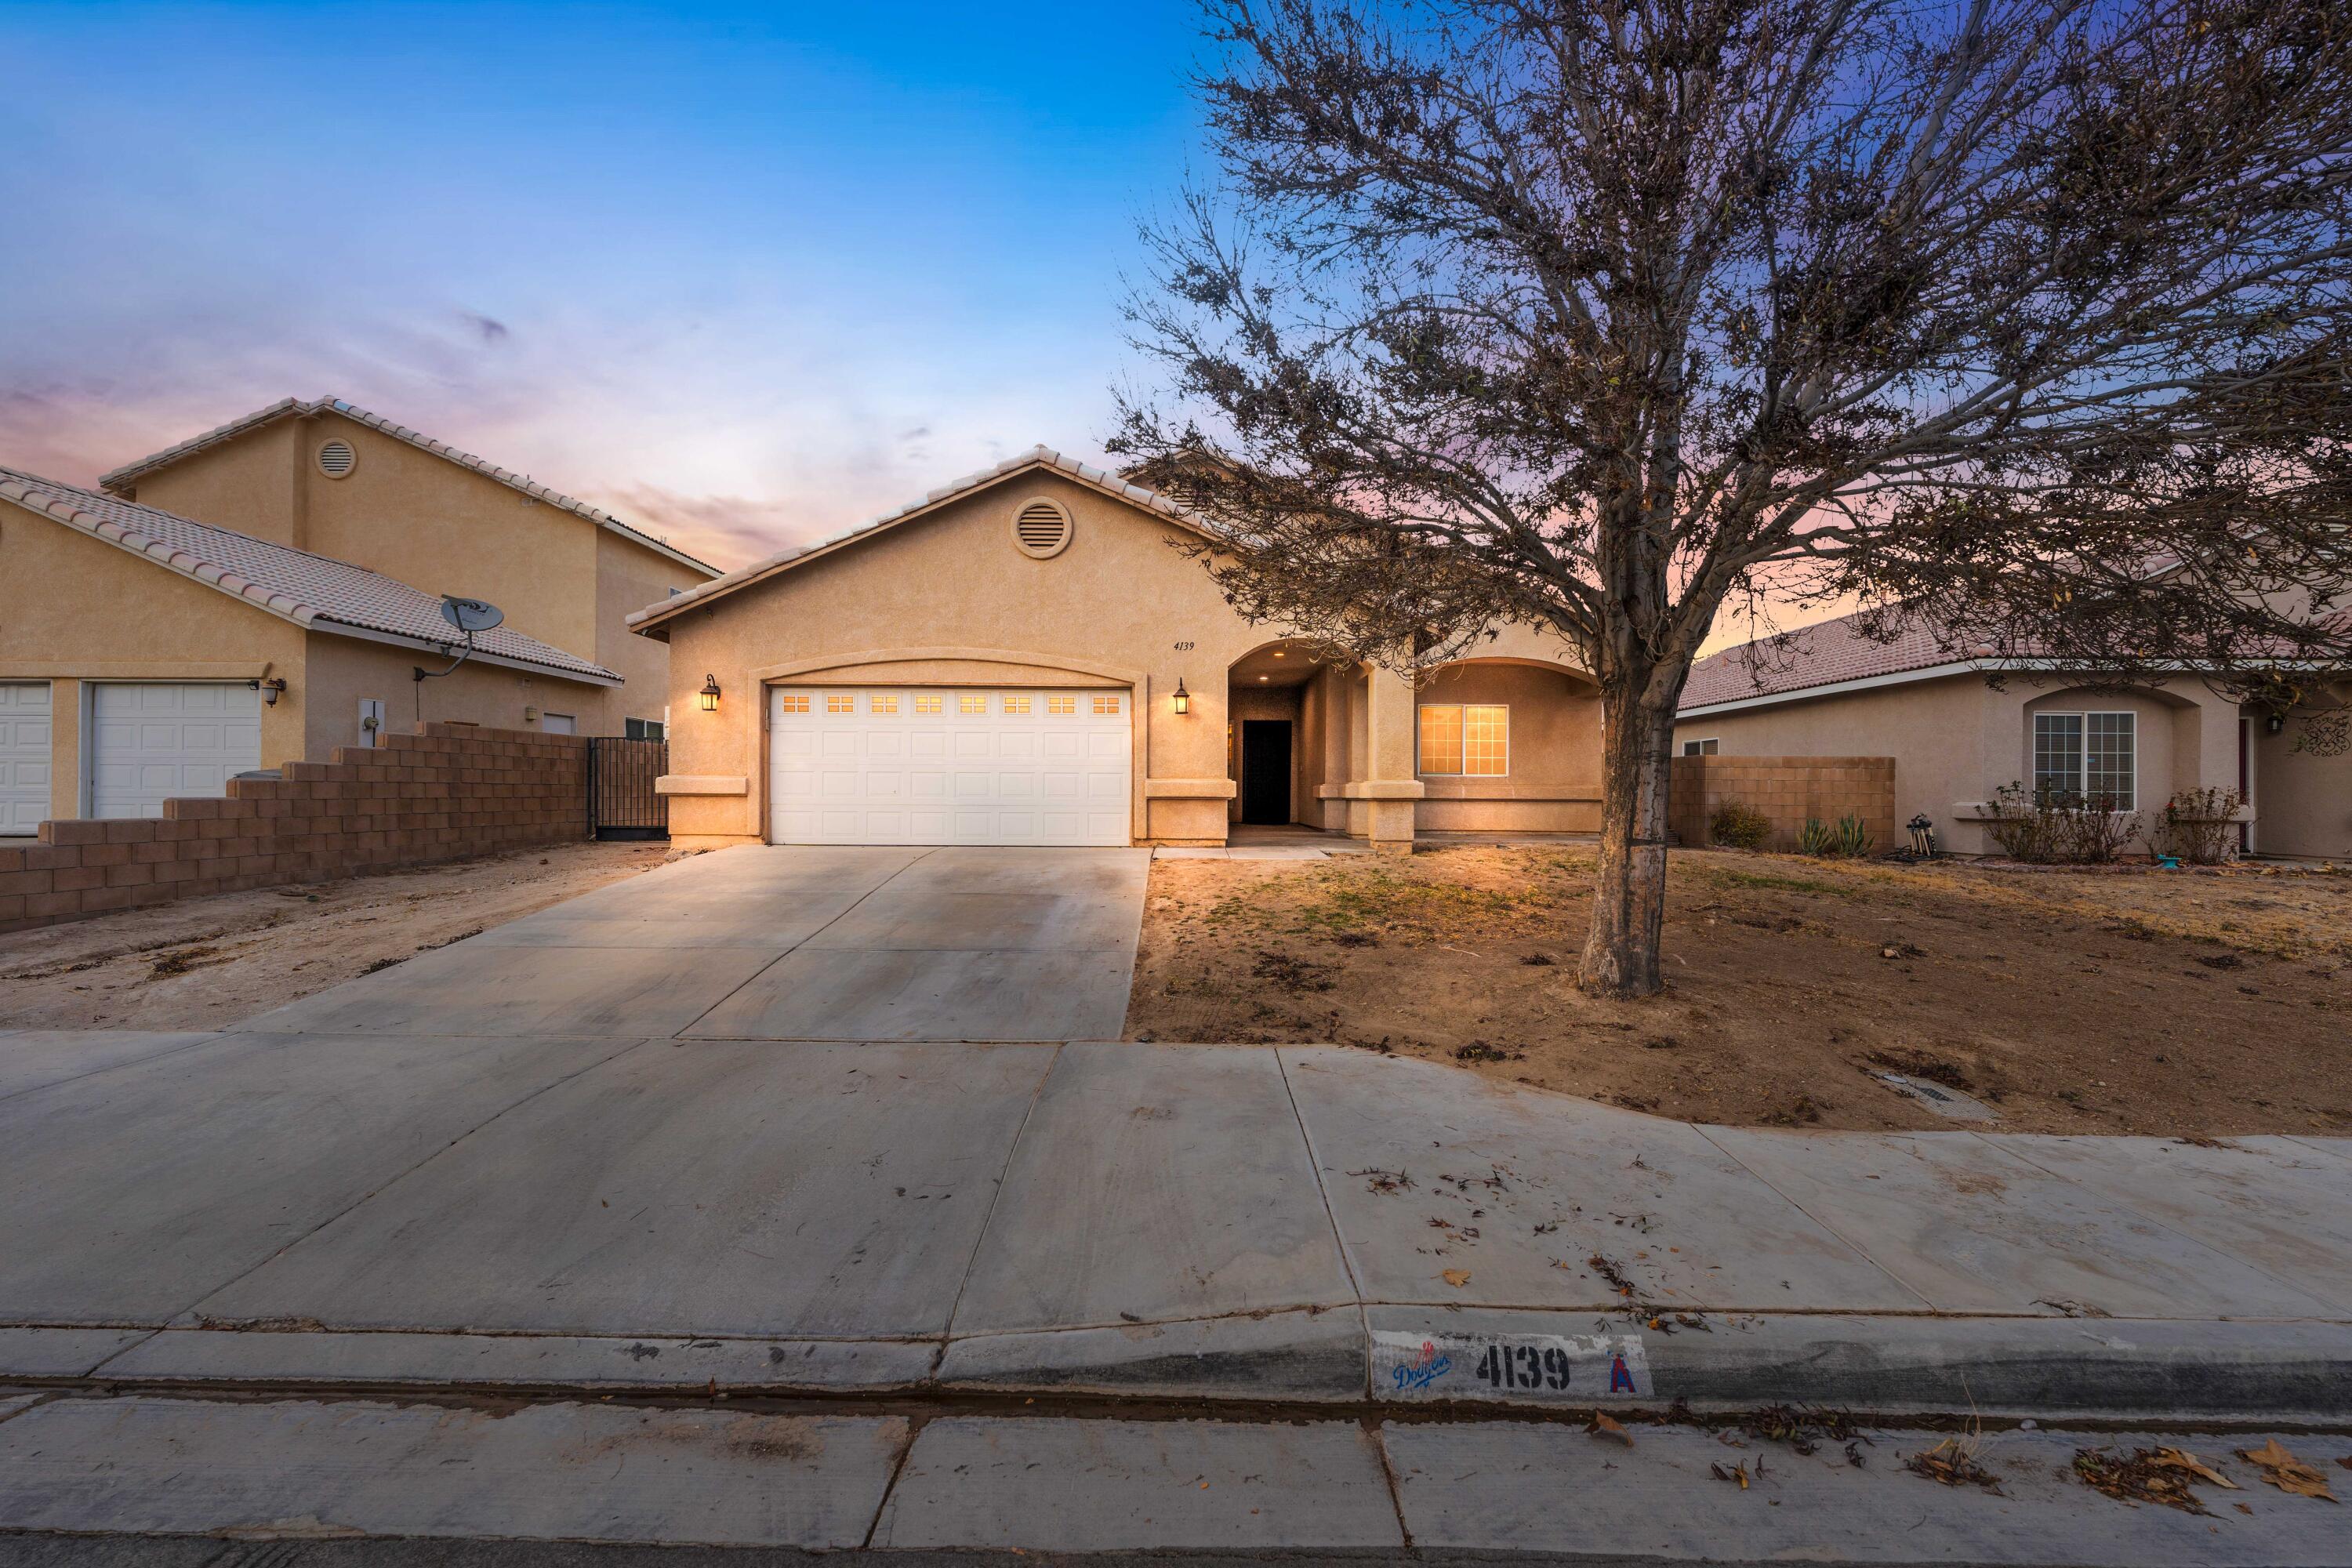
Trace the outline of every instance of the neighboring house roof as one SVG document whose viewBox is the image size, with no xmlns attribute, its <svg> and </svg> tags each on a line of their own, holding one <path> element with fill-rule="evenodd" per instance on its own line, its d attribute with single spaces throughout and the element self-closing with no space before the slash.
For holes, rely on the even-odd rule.
<svg viewBox="0 0 2352 1568">
<path fill-rule="evenodd" d="M 243 600 L 307 629 L 435 651 L 459 647 L 463 641 L 440 616 L 440 598 L 386 576 L 344 562 L 200 522 L 122 499 L 0 468 L 0 498 Z M 503 626 L 476 637 L 476 659 L 546 672 L 600 685 L 622 685 L 618 673 Z"/>
<path fill-rule="evenodd" d="M 627 616 L 625 625 L 643 633 L 680 611 L 732 593 L 833 551 L 911 520 L 965 495 L 1031 469 L 1045 468 L 1141 509 L 1160 513 L 1178 525 L 1213 540 L 1216 535 L 1192 512 L 1168 497 L 1129 482 L 1110 472 L 1085 465 L 1040 445 L 1024 454 L 936 488 L 921 499 L 814 542 L 794 547 L 677 594 Z"/>
<path fill-rule="evenodd" d="M 1929 678 L 1975 669 L 1992 650 L 1958 648 L 1935 627 L 1909 626 L 1888 642 L 1864 636 L 1856 614 L 1758 640 L 1696 661 L 1685 684 L 1678 715 L 1685 719 L 1727 704 L 1756 705 L 1827 693 L 1822 689 Z"/>
<path fill-rule="evenodd" d="M 572 513 L 699 572 L 716 576 L 718 569 L 677 549 L 593 506 L 338 398 L 325 395 L 312 402 L 288 397 L 223 426 L 111 470 L 100 479 L 100 489 L 119 491 L 143 475 L 285 417 L 305 417 L 330 411 L 457 464 L 542 502 Z"/>
</svg>

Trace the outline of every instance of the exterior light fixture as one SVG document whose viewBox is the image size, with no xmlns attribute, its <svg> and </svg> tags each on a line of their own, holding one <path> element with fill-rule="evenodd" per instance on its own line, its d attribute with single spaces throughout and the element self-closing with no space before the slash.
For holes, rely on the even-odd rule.
<svg viewBox="0 0 2352 1568">
<path fill-rule="evenodd" d="M 1265 674 L 1261 674 L 1257 679 L 1262 682 L 1265 682 L 1270 680 L 1270 676 Z"/>
<path fill-rule="evenodd" d="M 1191 699 L 1181 674 L 1178 685 L 1173 694 L 1173 712 L 1181 717 L 1189 714 Z"/>
<path fill-rule="evenodd" d="M 289 683 L 283 677 L 265 679 L 257 679 L 248 682 L 248 689 L 258 691 L 265 706 L 274 708 L 282 695 L 287 691 Z"/>
<path fill-rule="evenodd" d="M 2266 715 L 2265 725 L 2268 733 L 2274 735 L 2282 733 L 2284 727 L 2284 714 L 2273 710 Z"/>
<path fill-rule="evenodd" d="M 698 693 L 699 709 L 706 712 L 717 710 L 719 703 L 721 689 L 713 674 L 707 674 L 705 685 Z"/>
</svg>

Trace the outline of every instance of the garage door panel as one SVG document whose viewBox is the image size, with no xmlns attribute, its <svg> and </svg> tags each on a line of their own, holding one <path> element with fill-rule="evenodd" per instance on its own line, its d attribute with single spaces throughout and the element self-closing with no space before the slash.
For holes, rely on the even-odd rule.
<svg viewBox="0 0 2352 1568">
<path fill-rule="evenodd" d="M 1122 845 L 1129 841 L 1129 800 L 1131 716 L 1124 693 L 1018 689 L 988 691 L 866 689 L 778 690 L 771 695 L 772 833 L 781 842 Z M 808 811 L 810 755 L 821 757 L 814 793 L 823 809 Z"/>
<path fill-rule="evenodd" d="M 51 688 L 46 683 L 0 683 L 0 836 L 19 837 L 34 835 L 39 823 L 49 816 L 54 728 Z"/>
<path fill-rule="evenodd" d="M 233 776 L 260 766 L 260 701 L 258 692 L 238 683 L 100 683 L 91 687 L 90 811 L 100 817 L 152 817 L 161 816 L 163 800 L 173 797 L 219 797 Z"/>
</svg>

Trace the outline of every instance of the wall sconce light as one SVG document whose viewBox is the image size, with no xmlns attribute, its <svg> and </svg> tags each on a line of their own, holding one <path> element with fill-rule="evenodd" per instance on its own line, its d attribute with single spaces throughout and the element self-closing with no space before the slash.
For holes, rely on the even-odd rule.
<svg viewBox="0 0 2352 1568">
<path fill-rule="evenodd" d="M 248 689 L 259 692 L 265 706 L 275 708 L 280 697 L 288 690 L 288 682 L 283 677 L 266 679 L 256 679 L 248 682 Z"/>
<path fill-rule="evenodd" d="M 1173 711 L 1180 716 L 1189 715 L 1190 697 L 1182 678 L 1180 674 L 1179 683 L 1173 694 Z"/>
<path fill-rule="evenodd" d="M 2284 714 L 2273 710 L 2266 717 L 2265 725 L 2267 732 L 2273 735 L 2282 733 L 2284 727 Z"/>
<path fill-rule="evenodd" d="M 713 674 L 707 674 L 705 685 L 698 693 L 699 709 L 706 712 L 717 710 L 721 694 L 721 689 Z"/>
</svg>

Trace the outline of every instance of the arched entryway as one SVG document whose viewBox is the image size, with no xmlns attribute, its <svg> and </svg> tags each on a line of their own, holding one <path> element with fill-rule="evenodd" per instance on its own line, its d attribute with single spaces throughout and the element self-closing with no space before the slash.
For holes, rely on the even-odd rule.
<svg viewBox="0 0 2352 1568">
<path fill-rule="evenodd" d="M 1328 689 L 1333 677 L 1349 672 L 1317 658 L 1311 645 L 1294 639 L 1276 639 L 1254 647 L 1227 668 L 1228 775 L 1237 786 L 1229 814 L 1234 826 L 1264 828 L 1323 826 L 1316 790 L 1322 782 L 1331 707 Z"/>
</svg>

